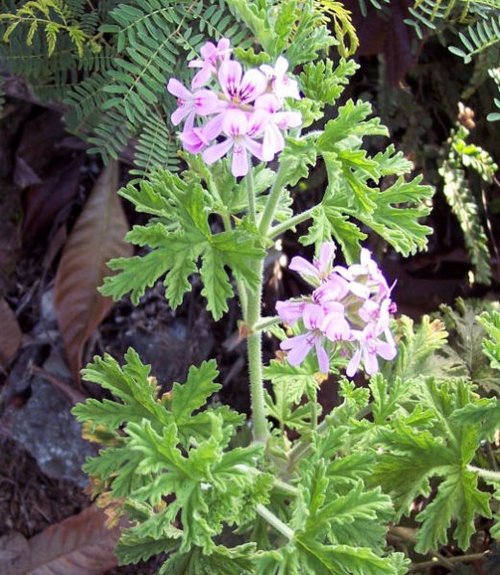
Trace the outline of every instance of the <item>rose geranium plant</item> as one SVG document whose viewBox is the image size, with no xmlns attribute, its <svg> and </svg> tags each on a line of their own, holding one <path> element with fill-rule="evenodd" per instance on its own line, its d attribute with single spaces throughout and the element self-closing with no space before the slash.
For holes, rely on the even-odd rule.
<svg viewBox="0 0 500 575">
<path fill-rule="evenodd" d="M 102 445 L 100 453 L 85 464 L 98 500 L 117 516 L 125 514 L 129 521 L 116 550 L 121 563 L 132 563 L 166 552 L 159 574 L 394 575 L 406 573 L 414 553 L 436 553 L 451 535 L 465 552 L 469 547 L 476 517 L 491 517 L 492 483 L 499 480 L 495 471 L 478 465 L 481 442 L 491 437 L 498 411 L 493 400 L 479 399 L 467 378 L 440 378 L 429 370 L 429 358 L 446 340 L 441 324 L 425 320 L 417 329 L 408 318 L 393 319 L 396 309 L 391 286 L 363 242 L 370 228 L 403 256 L 425 247 L 430 229 L 419 220 L 428 214 L 432 188 L 406 176 L 413 165 L 391 146 L 371 156 L 362 148 L 365 136 L 388 136 L 367 102 L 347 100 L 320 129 L 310 129 L 337 100 L 357 65 L 341 58 L 337 65 L 321 56 L 334 42 L 312 2 L 247 2 L 233 0 L 227 4 L 252 32 L 256 49 L 240 49 L 225 38 L 207 42 L 186 66 L 194 71 L 190 87 L 173 77 L 165 80 L 172 97 L 171 123 L 177 128 L 185 167 L 180 174 L 161 169 L 144 181 L 123 188 L 119 193 L 152 219 L 128 232 L 127 241 L 150 248 L 144 255 L 109 262 L 116 274 L 106 279 L 102 292 L 117 299 L 129 293 L 134 303 L 162 276 L 167 300 L 174 309 L 192 287 L 192 278 L 199 274 L 208 311 L 218 321 L 228 309 L 227 301 L 236 294 L 241 312 L 240 333 L 247 346 L 252 439 L 244 440 L 245 416 L 209 398 L 221 388 L 214 359 L 190 368 L 186 381 L 163 394 L 134 349 L 127 352 L 123 366 L 110 356 L 98 357 L 84 370 L 84 378 L 110 390 L 112 399 L 88 400 L 73 409 L 87 435 Z M 314 250 L 315 258 L 293 257 L 289 266 L 308 286 L 301 297 L 277 302 L 276 313 L 262 317 L 265 258 L 281 236 L 304 222 L 309 225 L 298 241 Z M 318 160 L 325 165 L 328 182 L 321 201 L 303 212 L 295 213 L 293 200 Z M 265 332 L 278 339 L 280 349 L 268 365 L 263 365 L 262 343 Z M 325 414 L 317 396 L 321 386 L 341 400 Z M 398 528 L 402 516 L 411 516 L 415 530 Z M 418 510 L 413 504 L 416 497 L 427 498 Z"/>
</svg>

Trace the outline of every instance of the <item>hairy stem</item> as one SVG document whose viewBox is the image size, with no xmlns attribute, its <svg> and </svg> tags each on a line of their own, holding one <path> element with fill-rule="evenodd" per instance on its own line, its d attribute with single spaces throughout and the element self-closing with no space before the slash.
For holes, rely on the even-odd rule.
<svg viewBox="0 0 500 575">
<path fill-rule="evenodd" d="M 266 331 L 269 328 L 282 322 L 281 318 L 278 316 L 272 316 L 270 317 L 261 318 L 258 323 L 254 324 L 252 328 L 254 332 Z"/>
<path fill-rule="evenodd" d="M 266 444 L 269 434 L 268 424 L 265 413 L 262 360 L 262 333 L 258 332 L 249 334 L 247 342 L 250 382 L 250 388 L 252 412 L 253 434 L 254 441 Z M 249 293 L 247 305 L 247 316 L 246 320 L 251 329 L 260 321 L 260 315 L 262 295 L 263 271 L 264 260 L 260 260 L 258 264 L 257 272 L 261 280 L 257 290 Z"/>
<path fill-rule="evenodd" d="M 254 187 L 253 168 L 251 168 L 246 176 L 248 198 L 249 214 L 251 222 L 254 223 L 256 222 L 256 203 Z"/>
<path fill-rule="evenodd" d="M 276 177 L 270 192 L 261 218 L 259 224 L 259 230 L 262 236 L 267 236 L 275 214 L 283 188 L 283 181 L 282 183 L 284 169 L 281 163 L 276 175 Z"/>
<path fill-rule="evenodd" d="M 283 233 L 289 230 L 295 228 L 299 224 L 311 218 L 314 211 L 315 207 L 308 209 L 301 213 L 296 215 L 277 225 L 273 227 L 269 230 L 269 237 L 273 239 L 279 236 Z"/>
<path fill-rule="evenodd" d="M 257 513 L 271 525 L 275 529 L 286 538 L 290 541 L 294 538 L 294 531 L 287 525 L 283 522 L 273 513 L 261 504 L 257 504 L 256 509 Z"/>
<path fill-rule="evenodd" d="M 247 292 L 245 287 L 242 281 L 237 278 L 235 278 L 240 304 L 242 311 L 242 315 L 245 321 L 247 320 L 247 309 L 248 301 Z M 230 216 L 227 212 L 222 212 L 221 215 L 223 222 L 225 231 L 230 231 L 232 228 Z M 212 192 L 215 193 L 222 203 L 218 190 L 212 182 Z"/>
<path fill-rule="evenodd" d="M 500 482 L 500 472 L 496 471 L 490 470 L 485 469 L 470 465 L 467 466 L 468 471 L 475 472 L 486 480 Z"/>
<path fill-rule="evenodd" d="M 259 278 L 259 283 L 256 289 L 247 291 L 246 314 L 245 321 L 252 331 L 247 340 L 248 358 L 250 382 L 250 391 L 252 412 L 253 438 L 255 442 L 266 444 L 269 436 L 269 430 L 265 412 L 264 390 L 262 360 L 262 333 L 253 331 L 254 326 L 260 322 L 261 315 L 264 267 L 264 256 L 253 265 L 254 270 Z M 253 187 L 253 179 L 250 171 L 247 177 L 249 208 L 252 217 L 252 211 L 255 222 L 255 193 Z"/>
</svg>

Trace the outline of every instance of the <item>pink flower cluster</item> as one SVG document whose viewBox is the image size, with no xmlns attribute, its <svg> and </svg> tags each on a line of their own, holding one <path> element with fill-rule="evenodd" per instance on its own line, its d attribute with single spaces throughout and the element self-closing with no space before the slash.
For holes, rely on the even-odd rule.
<svg viewBox="0 0 500 575">
<path fill-rule="evenodd" d="M 396 355 L 396 346 L 389 326 L 391 315 L 395 310 L 395 304 L 390 300 L 391 288 L 367 249 L 362 249 L 360 263 L 346 267 L 333 265 L 336 247 L 332 241 L 321 245 L 319 258 L 311 263 L 301 257 L 293 257 L 289 267 L 298 273 L 315 288 L 311 295 L 297 300 L 278 301 L 276 307 L 280 319 L 291 326 L 301 320 L 305 332 L 287 339 L 281 343 L 281 349 L 287 351 L 287 359 L 294 367 L 302 363 L 311 350 L 315 348 L 320 371 L 327 374 L 329 370 L 329 356 L 327 349 L 333 345 L 340 346 L 341 353 L 351 357 L 345 373 L 351 378 L 363 363 L 366 374 L 372 375 L 378 371 L 378 356 L 391 361 Z"/>
<path fill-rule="evenodd" d="M 201 59 L 191 60 L 187 66 L 199 69 L 192 81 L 190 91 L 173 77 L 168 81 L 167 90 L 177 98 L 178 106 L 170 118 L 175 126 L 185 122 L 180 138 L 184 148 L 192 154 L 201 153 L 205 162 L 210 165 L 229 153 L 232 158 L 232 172 L 235 177 L 247 175 L 249 168 L 249 156 L 252 155 L 263 161 L 269 161 L 285 147 L 283 131 L 301 125 L 301 113 L 282 110 L 286 98 L 300 99 L 298 83 L 287 75 L 288 63 L 284 57 L 279 57 L 274 66 L 266 65 L 244 71 L 240 63 L 231 59 L 230 40 L 223 38 L 216 45 L 208 41 L 201 49 Z"/>
</svg>

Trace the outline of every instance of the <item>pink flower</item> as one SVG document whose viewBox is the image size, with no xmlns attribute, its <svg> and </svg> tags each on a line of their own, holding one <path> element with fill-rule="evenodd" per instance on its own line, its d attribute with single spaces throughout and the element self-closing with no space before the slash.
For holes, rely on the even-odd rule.
<svg viewBox="0 0 500 575">
<path fill-rule="evenodd" d="M 241 64 L 235 61 L 227 60 L 221 63 L 218 72 L 218 79 L 224 95 L 230 104 L 237 106 L 244 104 L 249 104 L 254 101 L 257 97 L 264 93 L 267 87 L 267 82 L 265 77 L 262 73 L 255 69 L 250 69 L 243 74 L 243 70 Z"/>
<path fill-rule="evenodd" d="M 304 309 L 306 302 L 302 300 L 297 301 L 291 300 L 285 301 L 276 301 L 276 309 L 281 320 L 291 326 L 293 326 L 296 322 L 296 321 L 302 317 Z"/>
<path fill-rule="evenodd" d="M 303 313 L 303 320 L 307 333 L 292 337 L 285 340 L 280 344 L 281 349 L 287 351 L 287 359 L 292 366 L 297 366 L 301 364 L 314 346 L 320 371 L 327 374 L 329 370 L 329 358 L 324 346 L 325 339 L 320 327 L 324 319 L 324 313 L 320 306 L 311 303 L 305 305 Z"/>
<path fill-rule="evenodd" d="M 299 256 L 292 258 L 289 268 L 294 271 L 298 272 L 307 282 L 314 286 L 319 286 L 321 282 L 328 278 L 332 270 L 332 261 L 335 255 L 336 247 L 333 242 L 324 242 L 320 249 L 320 255 L 318 259 L 314 259 L 312 264 L 305 259 Z"/>
<path fill-rule="evenodd" d="M 368 298 L 373 290 L 380 299 L 388 296 L 392 288 L 389 287 L 386 280 L 377 264 L 372 258 L 369 250 L 362 248 L 360 256 L 360 263 L 351 265 L 348 269 L 338 266 L 333 269 L 350 281 L 350 290 L 359 297 Z M 362 281 L 357 281 L 359 277 Z"/>
<path fill-rule="evenodd" d="M 361 331 L 353 330 L 352 335 L 357 341 L 359 346 L 349 363 L 346 370 L 346 376 L 353 377 L 362 362 L 365 370 L 368 375 L 374 375 L 378 370 L 378 364 L 377 355 L 387 360 L 393 360 L 397 352 L 396 347 L 393 341 L 387 342 L 380 339 L 373 324 L 369 324 Z"/>
<path fill-rule="evenodd" d="M 284 57 L 280 56 L 277 60 L 274 67 L 266 64 L 261 65 L 260 69 L 263 71 L 271 85 L 271 87 L 275 95 L 281 100 L 288 97 L 295 99 L 300 99 L 300 96 L 297 81 L 290 78 L 286 75 L 288 68 L 288 62 Z"/>
<path fill-rule="evenodd" d="M 257 98 L 255 102 L 255 108 L 264 110 L 269 114 L 265 129 L 263 142 L 264 160 L 269 161 L 273 159 L 275 154 L 281 152 L 284 148 L 285 142 L 282 131 L 292 127 L 296 127 L 300 126 L 302 122 L 302 118 L 300 112 L 286 112 L 288 111 L 279 112 L 281 105 L 279 101 L 274 95 L 267 93 Z"/>
<path fill-rule="evenodd" d="M 206 43 L 201 47 L 200 51 L 202 59 L 191 60 L 188 64 L 189 67 L 194 68 L 201 68 L 194 77 L 191 84 L 193 89 L 201 87 L 207 84 L 213 75 L 217 73 L 217 65 L 221 62 L 229 59 L 231 53 L 230 42 L 227 38 L 221 38 L 216 46 L 211 42 Z"/>
<path fill-rule="evenodd" d="M 167 90 L 177 98 L 178 107 L 171 116 L 171 121 L 175 126 L 185 119 L 185 130 L 191 130 L 194 125 L 194 120 L 196 115 L 205 116 L 217 112 L 220 107 L 218 96 L 214 92 L 204 89 L 192 93 L 177 80 L 172 78 L 168 81 Z"/>
<path fill-rule="evenodd" d="M 338 302 L 330 302 L 326 309 L 323 307 L 325 313 L 325 317 L 321 325 L 321 329 L 328 339 L 333 342 L 343 340 L 348 342 L 351 338 L 351 328 L 346 318 L 345 309 L 343 304 Z"/>
<path fill-rule="evenodd" d="M 205 148 L 208 143 L 204 137 L 202 128 L 196 128 L 190 129 L 185 129 L 179 136 L 184 148 L 191 154 L 196 154 L 200 152 Z"/>
<path fill-rule="evenodd" d="M 247 71 L 243 76 L 243 68 L 238 62 L 227 60 L 221 63 L 218 73 L 218 79 L 223 92 L 223 100 L 219 100 L 219 113 L 208 121 L 203 128 L 205 139 L 209 141 L 213 140 L 219 136 L 223 130 L 225 119 L 227 114 L 234 111 L 249 108 L 248 112 L 252 112 L 251 102 L 265 91 L 267 83 L 265 78 L 262 73 L 255 69 Z M 261 110 L 259 113 L 260 122 L 264 122 L 264 116 Z"/>
<path fill-rule="evenodd" d="M 247 175 L 249 169 L 248 152 L 262 160 L 262 145 L 255 141 L 253 138 L 260 135 L 263 130 L 263 118 L 257 111 L 248 118 L 246 114 L 239 110 L 228 110 L 224 116 L 222 128 L 227 137 L 225 140 L 206 149 L 203 153 L 203 158 L 206 163 L 210 165 L 221 158 L 232 149 L 232 173 L 235 177 Z"/>
</svg>

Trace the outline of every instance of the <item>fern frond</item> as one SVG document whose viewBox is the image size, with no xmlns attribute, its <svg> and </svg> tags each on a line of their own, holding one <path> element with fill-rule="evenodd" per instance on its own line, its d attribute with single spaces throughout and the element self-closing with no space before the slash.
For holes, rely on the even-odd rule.
<svg viewBox="0 0 500 575">
<path fill-rule="evenodd" d="M 353 55 L 357 50 L 359 46 L 359 40 L 357 36 L 356 31 L 352 23 L 351 12 L 344 7 L 342 3 L 332 0 L 315 0 L 315 4 L 319 12 L 324 14 L 324 19 L 325 23 L 332 22 L 334 29 L 335 37 L 339 44 L 338 49 L 341 56 L 345 58 Z"/>
<path fill-rule="evenodd" d="M 135 134 L 133 128 L 123 115 L 113 110 L 100 117 L 100 121 L 95 128 L 93 136 L 87 138 L 88 142 L 94 145 L 89 149 L 89 153 L 99 154 L 102 158 L 105 164 L 113 160 L 117 159 L 121 151 L 126 148 L 129 141 Z"/>
<path fill-rule="evenodd" d="M 484 181 L 491 182 L 498 167 L 486 151 L 472 144 L 466 142 L 469 132 L 464 126 L 460 126 L 456 132 L 452 132 L 449 140 L 450 148 L 448 157 L 440 169 L 444 182 L 443 191 L 450 207 L 457 218 L 464 235 L 464 241 L 474 267 L 473 282 L 489 284 L 491 280 L 491 266 L 487 235 L 481 220 L 478 204 L 471 190 L 464 168 L 470 168 L 479 174 Z"/>
<path fill-rule="evenodd" d="M 391 0 L 381 0 L 380 2 L 377 0 L 369 0 L 370 4 L 376 8 L 378 10 L 384 10 L 385 7 L 384 4 L 389 4 Z M 361 13 L 365 18 L 367 15 L 367 5 L 365 0 L 358 0 Z"/>
<path fill-rule="evenodd" d="M 492 78 L 496 85 L 499 96 L 498 98 L 494 98 L 494 103 L 496 107 L 499 111 L 488 114 L 487 119 L 489 121 L 500 121 L 500 67 L 492 69 L 488 71 L 489 76 Z"/>
<path fill-rule="evenodd" d="M 26 2 L 15 11 L 0 14 L 0 22 L 4 22 L 7 26 L 3 32 L 3 41 L 8 43 L 13 33 L 22 27 L 26 30 L 25 41 L 28 46 L 32 46 L 35 37 L 40 33 L 44 35 L 47 46 L 48 55 L 51 56 L 55 50 L 60 36 L 69 38 L 78 54 L 82 56 L 84 47 L 88 43 L 92 45 L 94 50 L 99 50 L 99 45 L 90 34 L 84 32 L 77 21 L 73 19 L 72 14 L 66 3 L 61 0 L 31 0 Z"/>
<path fill-rule="evenodd" d="M 451 52 L 463 58 L 465 63 L 469 63 L 473 57 L 487 49 L 500 43 L 500 13 L 487 19 L 481 19 L 475 24 L 468 27 L 466 33 L 459 32 L 459 37 L 463 45 L 464 49 L 453 46 L 448 47 Z"/>
<path fill-rule="evenodd" d="M 166 123 L 163 115 L 159 112 L 150 117 L 139 138 L 135 150 L 134 163 L 137 168 L 130 171 L 132 175 L 144 177 L 159 168 L 167 169 L 171 172 L 177 172 L 181 161 L 177 155 L 178 147 L 175 137 L 169 127 Z"/>
<path fill-rule="evenodd" d="M 76 135 L 83 137 L 86 132 L 92 130 L 93 126 L 97 125 L 102 114 L 101 107 L 107 97 L 104 91 L 104 87 L 109 80 L 102 73 L 97 72 L 80 83 L 74 85 L 71 89 L 67 91 L 63 100 L 68 107 L 68 111 L 65 115 L 66 124 L 69 130 Z"/>
</svg>

